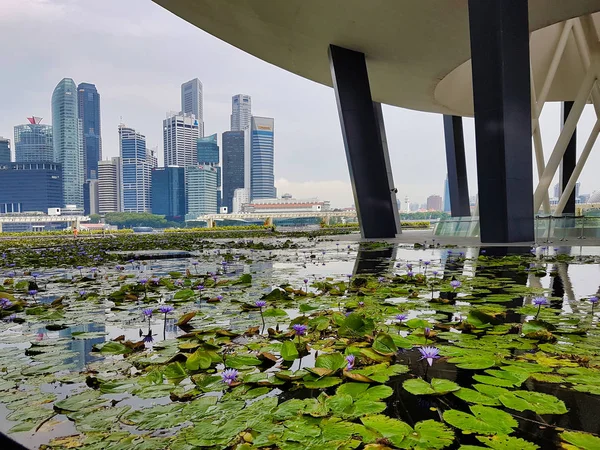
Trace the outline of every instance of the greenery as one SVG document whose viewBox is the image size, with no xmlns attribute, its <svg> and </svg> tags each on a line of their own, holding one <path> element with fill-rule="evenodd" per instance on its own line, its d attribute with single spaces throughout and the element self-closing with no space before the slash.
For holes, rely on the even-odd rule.
<svg viewBox="0 0 600 450">
<path fill-rule="evenodd" d="M 179 227 L 182 225 L 178 222 L 171 222 L 166 220 L 165 216 L 148 213 L 115 212 L 114 212 L 105 214 L 105 222 L 111 225 L 115 225 L 119 228 L 146 227 L 161 229 L 172 227 Z"/>
<path fill-rule="evenodd" d="M 448 219 L 452 216 L 448 213 L 440 211 L 427 211 L 425 212 L 413 212 L 409 213 L 401 212 L 400 215 L 401 220 L 441 220 Z"/>
<path fill-rule="evenodd" d="M 431 223 L 428 221 L 401 221 L 401 227 L 405 229 L 427 229 L 431 227 Z M 321 228 L 355 229 L 359 229 L 359 223 L 342 223 L 326 224 L 325 222 L 321 222 Z"/>
</svg>

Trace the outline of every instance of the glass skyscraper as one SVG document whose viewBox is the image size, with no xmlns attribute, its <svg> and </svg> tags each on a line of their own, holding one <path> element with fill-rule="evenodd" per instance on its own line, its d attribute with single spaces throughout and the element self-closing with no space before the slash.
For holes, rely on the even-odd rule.
<svg viewBox="0 0 600 450">
<path fill-rule="evenodd" d="M 151 212 L 151 170 L 153 166 L 152 160 L 153 156 L 146 148 L 146 140 L 145 136 L 131 128 L 126 127 L 124 124 L 119 124 L 119 134 L 120 154 L 122 165 L 123 212 Z"/>
<path fill-rule="evenodd" d="M 217 212 L 217 172 L 216 168 L 208 165 L 200 165 L 196 166 L 190 166 L 186 168 L 186 187 L 187 209 L 186 220 L 194 220 L 200 215 L 209 214 L 213 214 Z"/>
<path fill-rule="evenodd" d="M 445 180 L 444 191 L 443 211 L 449 213 L 451 212 L 451 205 L 450 201 L 449 184 L 448 178 L 447 176 Z"/>
<path fill-rule="evenodd" d="M 0 163 L 6 163 L 11 162 L 11 151 L 10 140 L 6 138 L 4 138 L 0 136 Z"/>
<path fill-rule="evenodd" d="M 41 161 L 54 162 L 53 131 L 52 125 L 41 124 L 42 118 L 36 116 L 28 118 L 29 123 L 15 126 L 14 131 L 15 162 L 36 162 Z"/>
<path fill-rule="evenodd" d="M 62 165 L 63 173 L 63 185 L 64 205 L 76 205 L 83 208 L 84 201 L 83 197 L 84 171 L 83 144 L 82 129 L 78 111 L 77 89 L 73 79 L 65 78 L 58 83 L 52 95 L 52 114 L 54 161 Z"/>
<path fill-rule="evenodd" d="M 0 165 L 0 213 L 27 212 L 40 212 L 47 213 L 48 208 L 62 207 L 63 201 L 62 169 L 59 164 L 50 162 L 20 163 L 14 162 Z"/>
<path fill-rule="evenodd" d="M 243 131 L 230 131 L 222 133 L 223 158 L 223 170 L 222 174 L 223 180 L 223 198 L 222 203 L 230 212 L 233 211 L 233 201 L 235 189 L 244 189 L 245 173 L 245 156 L 244 152 L 245 144 L 245 136 Z"/>
<path fill-rule="evenodd" d="M 197 139 L 197 156 L 198 164 L 209 165 L 214 166 L 217 170 L 217 206 L 219 209 L 222 205 L 222 169 L 220 165 L 220 161 L 219 148 L 217 138 L 217 133 L 207 137 Z"/>
<path fill-rule="evenodd" d="M 178 113 L 176 114 L 170 114 L 163 121 L 164 164 L 166 166 L 172 165 L 176 166 L 185 167 L 197 164 L 197 139 L 202 136 L 199 133 L 199 121 L 192 114 L 184 113 Z"/>
<path fill-rule="evenodd" d="M 198 78 L 196 78 L 181 85 L 181 111 L 185 114 L 193 114 L 198 121 L 199 134 L 200 138 L 204 136 L 203 107 L 203 88 L 202 84 Z"/>
<path fill-rule="evenodd" d="M 152 196 L 152 214 L 164 215 L 169 220 L 182 221 L 185 217 L 185 206 L 186 202 L 185 193 L 185 170 L 183 167 L 172 166 L 156 168 L 152 169 L 152 181 L 151 186 Z"/>
<path fill-rule="evenodd" d="M 230 119 L 231 131 L 242 131 L 250 125 L 251 115 L 251 99 L 250 95 L 238 94 L 232 97 L 232 113 Z"/>
<path fill-rule="evenodd" d="M 250 196 L 251 200 L 257 199 L 276 198 L 276 193 L 274 183 L 274 118 L 259 117 L 253 116 L 251 120 L 251 146 L 250 165 L 251 169 Z"/>
<path fill-rule="evenodd" d="M 98 178 L 98 163 L 102 158 L 101 124 L 100 111 L 100 96 L 94 84 L 86 83 L 80 83 L 78 86 L 78 113 L 82 123 L 83 135 L 84 160 L 85 180 Z"/>
</svg>

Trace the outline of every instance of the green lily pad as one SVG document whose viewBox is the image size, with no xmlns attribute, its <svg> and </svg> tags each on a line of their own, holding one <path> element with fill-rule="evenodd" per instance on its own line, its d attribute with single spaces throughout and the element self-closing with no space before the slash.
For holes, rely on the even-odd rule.
<svg viewBox="0 0 600 450">
<path fill-rule="evenodd" d="M 465 432 L 472 432 L 490 435 L 495 434 L 508 434 L 512 433 L 513 429 L 518 426 L 518 422 L 509 414 L 499 409 L 481 405 L 470 405 L 472 415 L 458 410 L 448 410 L 443 413 L 444 421 L 455 427 L 460 429 Z"/>
<path fill-rule="evenodd" d="M 64 411 L 75 412 L 85 408 L 89 408 L 95 405 L 101 404 L 106 402 L 106 400 L 99 398 L 101 394 L 99 391 L 87 390 L 84 392 L 70 396 L 62 400 L 55 402 L 54 407 L 60 411 Z"/>
<path fill-rule="evenodd" d="M 299 353 L 294 343 L 290 341 L 284 341 L 281 347 L 281 357 L 286 361 L 292 361 L 296 360 L 299 356 Z"/>
<path fill-rule="evenodd" d="M 579 449 L 586 450 L 596 450 L 600 448 L 600 438 L 587 433 L 570 431 L 566 431 L 560 434 L 561 439 L 575 446 Z"/>
<path fill-rule="evenodd" d="M 403 381 L 403 388 L 414 395 L 444 395 L 450 392 L 457 391 L 461 389 L 459 385 L 449 380 L 433 378 L 431 384 L 418 377 L 417 379 L 411 379 Z"/>
<path fill-rule="evenodd" d="M 540 448 L 538 445 L 534 444 L 523 439 L 504 435 L 497 435 L 489 437 L 481 436 L 476 436 L 477 439 L 488 447 L 495 450 L 536 450 Z"/>
</svg>

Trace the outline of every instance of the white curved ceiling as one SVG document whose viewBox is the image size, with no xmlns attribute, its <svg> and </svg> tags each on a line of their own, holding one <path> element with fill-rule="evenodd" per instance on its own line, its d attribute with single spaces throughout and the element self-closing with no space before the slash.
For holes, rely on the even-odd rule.
<svg viewBox="0 0 600 450">
<path fill-rule="evenodd" d="M 322 84 L 332 86 L 327 47 L 332 44 L 366 53 L 373 100 L 415 110 L 464 115 L 472 115 L 469 30 L 467 0 L 190 0 L 152 0 L 158 4 L 209 33 L 265 61 Z M 530 30 L 535 31 L 568 19 L 600 11 L 600 0 L 529 0 Z M 575 51 L 572 41 L 549 95 L 549 100 L 571 100 L 579 84 L 575 79 L 581 71 Z M 536 83 L 542 85 L 544 67 L 548 66 L 552 44 L 560 33 L 560 24 L 534 34 L 532 53 Z M 541 36 L 536 44 L 535 38 L 537 34 Z"/>
</svg>

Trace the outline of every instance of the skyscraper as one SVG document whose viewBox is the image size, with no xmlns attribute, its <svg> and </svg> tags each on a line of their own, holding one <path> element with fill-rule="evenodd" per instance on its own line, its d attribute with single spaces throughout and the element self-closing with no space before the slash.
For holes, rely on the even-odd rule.
<svg viewBox="0 0 600 450">
<path fill-rule="evenodd" d="M 231 123 L 231 131 L 240 131 L 246 129 L 250 125 L 251 117 L 251 99 L 250 95 L 238 94 L 232 97 L 232 112 L 230 121 Z"/>
<path fill-rule="evenodd" d="M 185 206 L 186 202 L 185 193 L 185 170 L 183 167 L 171 166 L 166 167 L 156 168 L 152 169 L 152 214 L 164 215 L 169 220 L 183 220 L 185 217 Z"/>
<path fill-rule="evenodd" d="M 58 83 L 52 95 L 52 114 L 54 161 L 62 165 L 63 173 L 63 185 L 64 205 L 75 205 L 83 208 L 84 161 L 83 152 L 82 128 L 78 112 L 77 90 L 74 81 L 69 78 L 65 78 Z"/>
<path fill-rule="evenodd" d="M 99 214 L 99 190 L 98 192 L 99 183 L 98 179 L 88 179 L 84 184 L 84 215 Z"/>
<path fill-rule="evenodd" d="M 94 84 L 86 83 L 80 83 L 78 86 L 78 113 L 82 123 L 83 135 L 84 161 L 85 179 L 97 179 L 98 163 L 102 158 L 101 124 L 100 109 L 100 96 Z"/>
<path fill-rule="evenodd" d="M 6 138 L 0 136 L 0 163 L 6 163 L 11 162 L 11 150 L 10 139 Z"/>
<path fill-rule="evenodd" d="M 131 128 L 126 127 L 124 124 L 119 124 L 119 131 L 120 154 L 122 163 L 123 212 L 151 212 L 151 170 L 153 166 L 151 152 L 147 151 L 145 136 Z"/>
<path fill-rule="evenodd" d="M 451 205 L 450 201 L 449 184 L 448 178 L 447 176 L 445 180 L 444 191 L 443 211 L 447 213 L 451 213 Z"/>
<path fill-rule="evenodd" d="M 122 211 L 122 162 L 120 157 L 114 157 L 109 160 L 99 161 L 98 166 L 98 212 L 101 214 L 112 212 L 118 212 Z"/>
<path fill-rule="evenodd" d="M 187 209 L 186 219 L 192 220 L 200 215 L 209 214 L 213 214 L 217 212 L 217 172 L 216 168 L 208 165 L 198 165 L 194 166 L 190 166 L 186 168 L 186 187 Z"/>
<path fill-rule="evenodd" d="M 185 114 L 193 114 L 198 121 L 199 133 L 200 138 L 204 136 L 203 105 L 203 88 L 202 84 L 198 78 L 196 78 L 181 85 L 181 111 Z"/>
<path fill-rule="evenodd" d="M 200 136 L 199 127 L 199 121 L 191 114 L 171 113 L 163 121 L 164 161 L 165 166 L 171 165 L 185 167 L 197 164 L 197 141 Z"/>
<path fill-rule="evenodd" d="M 251 200 L 269 198 L 276 198 L 276 193 L 274 183 L 274 118 L 259 117 L 253 116 L 251 119 L 251 155 L 250 159 L 251 171 L 251 177 L 250 194 Z"/>
<path fill-rule="evenodd" d="M 199 164 L 210 165 L 217 169 L 217 208 L 219 209 L 222 205 L 222 182 L 221 178 L 222 174 L 222 169 L 220 163 L 219 147 L 217 140 L 217 133 L 210 136 L 198 139 L 197 144 L 197 160 Z"/>
<path fill-rule="evenodd" d="M 29 123 L 15 126 L 14 131 L 15 162 L 32 162 L 43 161 L 54 162 L 53 133 L 52 125 L 41 124 L 42 118 L 33 116 L 28 118 Z"/>
<path fill-rule="evenodd" d="M 432 195 L 427 198 L 426 209 L 432 211 L 442 211 L 442 197 L 438 195 Z"/>
<path fill-rule="evenodd" d="M 59 164 L 48 162 L 26 163 L 14 163 L 0 164 L 0 213 L 27 212 L 37 211 L 46 213 L 49 208 L 61 207 L 63 203 L 62 169 Z"/>
<path fill-rule="evenodd" d="M 243 189 L 245 186 L 245 136 L 243 131 L 230 131 L 222 133 L 223 158 L 223 170 L 222 174 L 223 182 L 223 196 L 222 205 L 228 208 L 228 211 L 232 212 L 234 195 L 236 189 Z"/>
</svg>

